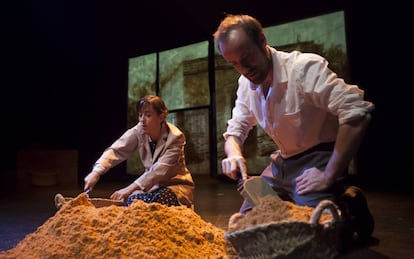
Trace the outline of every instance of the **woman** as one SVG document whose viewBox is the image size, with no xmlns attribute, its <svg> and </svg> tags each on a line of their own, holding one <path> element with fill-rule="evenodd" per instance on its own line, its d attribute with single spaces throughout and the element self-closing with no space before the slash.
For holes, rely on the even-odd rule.
<svg viewBox="0 0 414 259">
<path fill-rule="evenodd" d="M 160 97 L 152 95 L 148 95 L 139 100 L 136 105 L 139 120 L 138 124 L 128 130 L 108 148 L 104 151 L 102 155 L 95 163 L 92 170 L 84 179 L 85 183 L 84 188 L 85 191 L 92 190 L 95 185 L 99 180 L 100 176 L 104 174 L 111 168 L 119 164 L 127 159 L 137 150 L 145 170 L 136 180 L 126 187 L 116 191 L 109 198 L 117 200 L 124 200 L 126 207 L 130 205 L 134 199 L 142 200 L 148 203 L 157 202 L 170 206 L 175 206 L 182 205 L 193 208 L 193 200 L 194 182 L 185 162 L 184 147 L 186 142 L 184 134 L 175 126 L 166 121 L 168 110 L 164 102 Z"/>
</svg>

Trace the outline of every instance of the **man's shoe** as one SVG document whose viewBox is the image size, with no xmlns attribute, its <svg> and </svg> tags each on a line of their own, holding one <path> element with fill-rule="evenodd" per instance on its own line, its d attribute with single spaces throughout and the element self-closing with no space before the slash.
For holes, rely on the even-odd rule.
<svg viewBox="0 0 414 259">
<path fill-rule="evenodd" d="M 343 214 L 343 218 L 349 227 L 350 226 L 351 233 L 355 239 L 362 240 L 368 240 L 371 236 L 374 230 L 374 219 L 368 207 L 367 201 L 364 195 L 361 190 L 357 187 L 353 186 L 348 186 L 339 199 L 338 204 Z"/>
</svg>

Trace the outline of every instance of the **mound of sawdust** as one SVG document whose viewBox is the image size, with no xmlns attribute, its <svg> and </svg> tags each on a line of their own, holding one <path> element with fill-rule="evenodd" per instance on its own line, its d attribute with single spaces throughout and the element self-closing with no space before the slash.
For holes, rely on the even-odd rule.
<svg viewBox="0 0 414 259">
<path fill-rule="evenodd" d="M 136 200 L 130 207 L 112 206 L 97 208 L 88 201 L 86 194 L 82 193 L 77 197 L 66 203 L 50 218 L 34 232 L 28 235 L 12 249 L 0 253 L 0 258 L 143 258 L 229 258 L 234 256 L 234 252 L 230 246 L 224 238 L 224 231 L 205 221 L 191 209 L 183 206 L 168 207 L 157 203 L 148 204 L 142 201 Z"/>
<path fill-rule="evenodd" d="M 299 221 L 309 223 L 315 208 L 306 206 L 299 206 L 291 202 L 281 200 L 278 196 L 269 195 L 261 198 L 260 197 L 259 204 L 243 215 L 239 213 L 234 214 L 230 219 L 229 222 L 228 232 L 244 229 L 263 224 L 274 222 L 280 222 Z M 319 220 L 321 223 L 330 222 L 333 218 L 331 214 L 323 213 Z"/>
</svg>

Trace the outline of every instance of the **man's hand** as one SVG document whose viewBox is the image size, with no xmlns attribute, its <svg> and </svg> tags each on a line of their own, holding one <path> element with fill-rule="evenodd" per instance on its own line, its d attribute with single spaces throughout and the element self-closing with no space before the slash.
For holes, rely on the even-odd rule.
<svg viewBox="0 0 414 259">
<path fill-rule="evenodd" d="M 329 186 L 328 178 L 324 172 L 314 167 L 304 170 L 304 172 L 300 176 L 296 178 L 296 192 L 300 195 L 304 195 L 313 192 L 321 191 L 327 189 Z"/>
<path fill-rule="evenodd" d="M 222 170 L 225 175 L 230 178 L 235 180 L 239 179 L 238 174 L 240 171 L 243 180 L 247 180 L 247 170 L 245 158 L 242 156 L 236 155 L 238 156 L 231 156 L 226 158 L 222 160 Z"/>
</svg>

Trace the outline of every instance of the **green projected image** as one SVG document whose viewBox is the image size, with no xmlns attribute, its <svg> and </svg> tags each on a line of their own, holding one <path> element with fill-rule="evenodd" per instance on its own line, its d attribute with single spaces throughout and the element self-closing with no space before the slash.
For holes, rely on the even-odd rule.
<svg viewBox="0 0 414 259">
<path fill-rule="evenodd" d="M 209 105 L 208 65 L 208 41 L 197 43 L 178 48 L 165 51 L 159 53 L 160 96 L 165 100 L 170 110 L 189 108 L 199 106 Z"/>
</svg>

